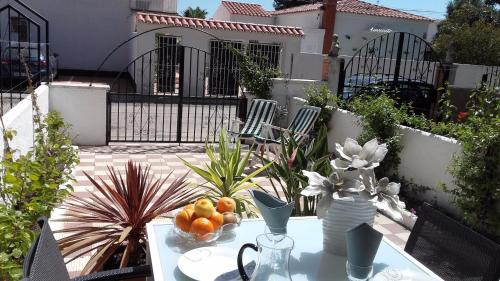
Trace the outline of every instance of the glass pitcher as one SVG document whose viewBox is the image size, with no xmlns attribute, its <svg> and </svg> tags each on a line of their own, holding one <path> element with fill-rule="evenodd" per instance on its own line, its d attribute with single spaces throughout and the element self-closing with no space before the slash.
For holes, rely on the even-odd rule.
<svg viewBox="0 0 500 281">
<path fill-rule="evenodd" d="M 290 254 L 294 246 L 294 240 L 288 236 L 284 235 L 283 234 L 282 239 L 278 240 L 275 239 L 272 234 L 262 234 L 256 237 L 257 245 L 250 243 L 244 244 L 239 251 L 237 262 L 240 275 L 243 281 L 266 281 L 270 280 L 277 281 L 290 281 L 291 279 L 289 272 L 289 260 Z M 259 253 L 257 263 L 250 279 L 245 271 L 242 260 L 243 253 L 246 248 L 250 248 Z"/>
</svg>

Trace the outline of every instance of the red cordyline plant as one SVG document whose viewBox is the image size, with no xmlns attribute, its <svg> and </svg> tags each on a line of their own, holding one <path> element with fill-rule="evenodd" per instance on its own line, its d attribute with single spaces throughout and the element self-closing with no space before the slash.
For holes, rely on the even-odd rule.
<svg viewBox="0 0 500 281">
<path fill-rule="evenodd" d="M 187 174 L 175 180 L 167 188 L 162 188 L 170 174 L 166 178 L 154 180 L 150 172 L 150 165 L 143 168 L 138 164 L 129 161 L 126 167 L 125 180 L 120 172 L 116 172 L 114 168 L 108 166 L 108 174 L 112 184 L 107 183 L 101 179 L 99 183 L 86 173 L 85 174 L 95 187 L 98 192 L 89 192 L 90 198 L 84 198 L 72 195 L 63 207 L 68 211 L 60 221 L 74 225 L 59 231 L 70 235 L 59 240 L 60 248 L 64 257 L 77 253 L 70 261 L 95 250 L 95 252 L 81 273 L 86 274 L 101 270 L 104 264 L 120 249 L 124 250 L 119 259 L 120 268 L 137 264 L 141 251 L 145 250 L 146 241 L 145 232 L 145 225 L 156 217 L 163 216 L 169 212 L 187 204 L 196 198 L 199 189 L 188 188 L 185 178 Z"/>
</svg>

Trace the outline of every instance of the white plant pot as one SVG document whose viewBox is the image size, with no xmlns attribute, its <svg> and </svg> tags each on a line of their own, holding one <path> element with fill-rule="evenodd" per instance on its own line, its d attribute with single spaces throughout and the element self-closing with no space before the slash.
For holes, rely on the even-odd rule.
<svg viewBox="0 0 500 281">
<path fill-rule="evenodd" d="M 373 226 L 375 216 L 377 209 L 372 202 L 370 202 L 357 196 L 353 199 L 356 201 L 348 201 L 340 199 L 333 199 L 332 203 L 325 218 L 323 220 L 323 245 L 325 251 L 332 254 L 346 256 L 346 248 L 345 235 L 347 230 L 356 226 L 362 223 L 366 223 Z"/>
</svg>

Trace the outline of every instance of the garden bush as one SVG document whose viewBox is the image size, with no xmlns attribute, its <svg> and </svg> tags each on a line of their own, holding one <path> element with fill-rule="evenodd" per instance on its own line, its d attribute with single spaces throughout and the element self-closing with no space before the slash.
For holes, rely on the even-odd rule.
<svg viewBox="0 0 500 281">
<path fill-rule="evenodd" d="M 31 85 L 28 90 L 31 96 L 33 110 L 34 136 L 34 146 L 25 154 L 21 154 L 10 146 L 10 142 L 15 136 L 15 131 L 6 129 L 0 116 L 4 146 L 4 152 L 1 164 L 0 196 L 1 200 L 0 207 L 0 274 L 1 280 L 20 280 L 22 276 L 22 267 L 24 255 L 28 250 L 37 230 L 36 221 L 41 216 L 49 216 L 54 207 L 61 203 L 72 190 L 72 170 L 79 163 L 77 151 L 71 145 L 71 139 L 68 132 L 69 127 L 57 112 L 50 112 L 46 115 L 41 114 L 36 101 L 36 95 Z"/>
</svg>

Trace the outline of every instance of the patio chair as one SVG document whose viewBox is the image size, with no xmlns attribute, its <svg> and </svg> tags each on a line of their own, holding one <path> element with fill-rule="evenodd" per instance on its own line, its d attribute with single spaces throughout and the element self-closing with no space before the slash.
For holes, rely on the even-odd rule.
<svg viewBox="0 0 500 281">
<path fill-rule="evenodd" d="M 74 281 L 106 280 L 108 281 L 132 279 L 133 278 L 146 277 L 151 275 L 151 269 L 149 265 L 134 267 L 130 267 L 113 270 L 104 271 L 91 274 L 70 279 L 64 260 L 57 243 L 49 226 L 47 218 L 43 217 L 37 221 L 41 231 L 39 235 L 34 241 L 28 253 L 25 258 L 23 268 L 23 277 L 22 281 L 45 281 L 49 280 L 58 281 L 65 281 L 69 280 Z"/>
<path fill-rule="evenodd" d="M 299 145 L 308 139 L 310 130 L 313 128 L 318 118 L 322 108 L 304 105 L 297 112 L 287 129 L 280 128 L 269 123 L 263 124 L 263 128 L 261 136 L 257 136 L 254 141 L 257 145 L 257 152 L 263 149 L 266 151 L 271 151 L 278 153 L 281 147 L 281 143 L 282 141 L 281 136 L 277 138 L 274 137 L 273 130 L 279 130 L 282 136 L 286 138 L 292 137 Z"/>
<path fill-rule="evenodd" d="M 500 277 L 500 246 L 473 230 L 452 219 L 425 203 L 421 208 L 421 212 L 405 246 L 405 251 L 407 252 L 445 280 L 466 280 L 489 281 L 498 281 Z"/>
<path fill-rule="evenodd" d="M 253 140 L 255 137 L 260 135 L 262 130 L 262 123 L 270 123 L 273 119 L 277 106 L 277 102 L 273 100 L 253 99 L 245 122 L 238 119 L 234 120 L 230 128 L 232 129 L 228 133 L 230 137 L 242 140 Z M 244 126 L 241 128 L 242 124 Z"/>
</svg>

